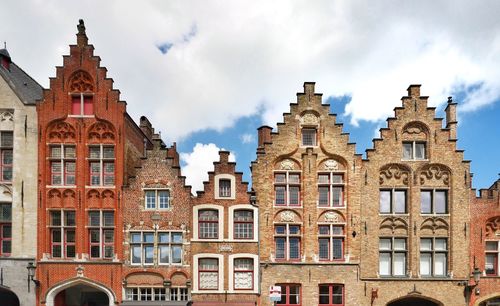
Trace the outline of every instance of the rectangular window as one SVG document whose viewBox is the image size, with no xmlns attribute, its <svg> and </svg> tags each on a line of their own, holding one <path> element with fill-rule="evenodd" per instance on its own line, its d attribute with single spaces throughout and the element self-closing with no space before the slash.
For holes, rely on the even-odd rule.
<svg viewBox="0 0 500 306">
<path fill-rule="evenodd" d="M 301 206 L 300 181 L 300 174 L 296 173 L 288 172 L 283 173 L 275 173 L 275 206 Z"/>
<path fill-rule="evenodd" d="M 49 212 L 50 220 L 51 250 L 51 254 L 53 258 L 74 258 L 76 249 L 75 248 L 76 241 L 75 237 L 76 223 L 76 212 L 72 210 L 54 210 Z"/>
<path fill-rule="evenodd" d="M 344 233 L 343 226 L 333 225 L 319 225 L 318 228 L 319 255 L 319 259 L 323 261 L 343 260 L 344 246 L 344 240 L 345 238 Z"/>
<path fill-rule="evenodd" d="M 125 300 L 132 301 L 182 301 L 181 297 L 176 294 L 174 296 L 172 293 L 173 290 L 186 289 L 188 288 L 170 288 L 170 289 L 162 287 L 140 287 L 136 288 L 125 288 Z"/>
<path fill-rule="evenodd" d="M 447 257 L 448 253 L 447 248 L 447 238 L 421 238 L 420 243 L 420 275 L 423 276 L 446 277 L 447 273 Z"/>
<path fill-rule="evenodd" d="M 498 270 L 499 256 L 500 251 L 499 246 L 500 245 L 499 241 L 486 241 L 485 248 L 485 271 L 486 275 L 493 276 L 498 276 L 499 274 Z"/>
<path fill-rule="evenodd" d="M 89 115 L 93 115 L 93 96 L 89 95 L 84 95 L 83 93 L 79 93 L 81 94 L 72 95 L 72 109 L 71 114 L 77 116 Z"/>
<path fill-rule="evenodd" d="M 198 265 L 199 289 L 202 290 L 218 290 L 219 280 L 218 281 L 219 270 L 219 266 L 218 259 L 214 258 L 201 258 Z"/>
<path fill-rule="evenodd" d="M 319 284 L 319 305 L 332 306 L 339 306 L 344 305 L 344 286 L 340 284 Z"/>
<path fill-rule="evenodd" d="M 281 287 L 281 301 L 280 301 L 275 304 L 280 305 L 288 306 L 291 305 L 301 305 L 301 286 L 298 284 L 278 284 L 276 285 Z"/>
<path fill-rule="evenodd" d="M 49 148 L 50 154 L 51 178 L 51 185 L 55 185 L 72 186 L 76 184 L 76 149 L 75 145 L 67 145 L 62 144 L 58 145 L 51 145 Z"/>
<path fill-rule="evenodd" d="M 254 237 L 253 232 L 254 234 L 254 220 L 253 211 L 249 210 L 235 210 L 233 218 L 234 222 L 234 239 L 253 239 Z"/>
<path fill-rule="evenodd" d="M 234 290 L 253 290 L 254 270 L 254 263 L 252 258 L 236 258 L 233 265 L 234 267 Z"/>
<path fill-rule="evenodd" d="M 407 142 L 403 142 L 403 159 L 406 160 L 422 160 L 426 159 L 426 143 L 424 142 L 411 141 Z"/>
<path fill-rule="evenodd" d="M 114 211 L 102 211 L 88 211 L 88 216 L 89 242 L 90 258 L 101 258 L 110 259 L 114 257 Z"/>
<path fill-rule="evenodd" d="M 380 190 L 380 213 L 385 214 L 383 213 L 403 214 L 407 212 L 407 204 L 406 190 L 389 189 L 387 190 Z"/>
<path fill-rule="evenodd" d="M 316 146 L 316 129 L 312 128 L 303 128 L 302 131 L 302 146 Z"/>
<path fill-rule="evenodd" d="M 170 293 L 170 301 L 186 301 L 190 300 L 188 288 L 182 287 L 173 287 L 169 289 Z"/>
<path fill-rule="evenodd" d="M 318 207 L 340 207 L 344 206 L 344 202 L 343 198 L 344 190 L 343 174 L 335 173 L 322 173 L 318 175 L 318 196 L 319 194 L 318 203 Z"/>
<path fill-rule="evenodd" d="M 206 209 L 208 210 L 199 210 L 198 213 L 199 239 L 218 239 L 218 229 L 219 225 L 218 210 L 212 210 Z"/>
<path fill-rule="evenodd" d="M 98 145 L 100 146 L 89 146 L 89 157 L 90 185 L 95 186 L 113 186 L 115 183 L 115 156 L 114 147 L 112 146 Z"/>
<path fill-rule="evenodd" d="M 13 163 L 13 131 L 1 131 L 0 134 L 0 181 L 7 182 L 12 181 L 13 169 L 12 171 Z"/>
<path fill-rule="evenodd" d="M 171 191 L 167 190 L 157 189 L 159 190 L 145 190 L 144 193 L 145 205 L 145 209 L 155 209 L 153 210 L 162 209 L 169 209 L 170 207 L 170 192 Z"/>
<path fill-rule="evenodd" d="M 158 232 L 158 240 L 157 242 L 159 262 L 161 264 L 182 264 L 182 248 L 183 238 L 181 232 Z"/>
<path fill-rule="evenodd" d="M 10 256 L 12 247 L 12 205 L 9 203 L 0 203 L 0 256 Z"/>
<path fill-rule="evenodd" d="M 231 197 L 231 180 L 227 179 L 220 179 L 219 182 L 219 197 Z"/>
<path fill-rule="evenodd" d="M 379 276 L 406 276 L 406 265 L 407 249 L 406 238 L 400 238 L 391 237 L 387 238 L 379 238 Z"/>
<path fill-rule="evenodd" d="M 301 256 L 301 247 L 300 243 L 301 239 L 300 225 L 293 225 L 287 224 L 285 225 L 276 225 L 275 228 L 275 258 L 278 260 L 285 260 L 296 261 L 300 260 Z"/>
<path fill-rule="evenodd" d="M 448 213 L 448 192 L 445 190 L 421 190 L 421 214 L 444 214 Z"/>
</svg>

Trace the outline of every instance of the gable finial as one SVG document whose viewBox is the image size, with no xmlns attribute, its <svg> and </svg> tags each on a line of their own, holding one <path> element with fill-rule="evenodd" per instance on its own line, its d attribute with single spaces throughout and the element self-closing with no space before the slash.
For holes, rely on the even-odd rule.
<svg viewBox="0 0 500 306">
<path fill-rule="evenodd" d="M 79 34 L 85 34 L 85 27 L 83 19 L 79 19 L 79 24 L 77 25 L 78 33 Z"/>
<path fill-rule="evenodd" d="M 448 99 L 447 103 L 449 104 L 453 103 L 453 101 L 452 96 L 449 96 Z"/>
<path fill-rule="evenodd" d="M 4 41 L 4 49 L 6 49 L 6 41 Z"/>
</svg>

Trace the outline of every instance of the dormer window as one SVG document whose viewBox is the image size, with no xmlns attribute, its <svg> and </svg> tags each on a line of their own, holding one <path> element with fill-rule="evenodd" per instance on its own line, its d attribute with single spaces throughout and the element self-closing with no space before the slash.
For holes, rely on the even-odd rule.
<svg viewBox="0 0 500 306">
<path fill-rule="evenodd" d="M 425 160 L 426 158 L 426 143 L 424 142 L 410 141 L 406 142 L 403 142 L 403 159 L 406 160 Z"/>
<path fill-rule="evenodd" d="M 302 146 L 316 146 L 316 129 L 314 128 L 303 128 L 302 131 Z"/>
<path fill-rule="evenodd" d="M 93 97 L 92 95 L 88 95 L 81 93 L 77 94 L 73 94 L 72 97 L 72 110 L 71 114 L 73 115 L 80 116 L 84 116 L 93 115 Z"/>
</svg>

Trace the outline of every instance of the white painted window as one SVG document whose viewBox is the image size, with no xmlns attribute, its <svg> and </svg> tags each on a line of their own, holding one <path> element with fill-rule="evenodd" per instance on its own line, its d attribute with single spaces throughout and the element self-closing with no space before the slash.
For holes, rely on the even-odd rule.
<svg viewBox="0 0 500 306">
<path fill-rule="evenodd" d="M 430 276 L 445 277 L 447 274 L 447 258 L 448 254 L 447 243 L 447 238 L 420 238 L 420 276 Z"/>
</svg>

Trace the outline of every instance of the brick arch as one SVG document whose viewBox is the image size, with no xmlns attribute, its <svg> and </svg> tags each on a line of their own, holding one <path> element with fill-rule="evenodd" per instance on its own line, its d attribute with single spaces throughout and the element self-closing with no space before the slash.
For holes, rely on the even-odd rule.
<svg viewBox="0 0 500 306">
<path fill-rule="evenodd" d="M 430 130 L 428 126 L 424 123 L 420 121 L 412 121 L 403 126 L 402 130 L 401 131 L 403 140 L 426 140 L 428 139 L 430 134 Z"/>
<path fill-rule="evenodd" d="M 127 281 L 127 286 L 131 285 L 140 286 L 146 286 L 163 285 L 164 277 L 161 273 L 153 272 L 154 271 L 141 272 L 135 271 L 128 274 L 123 278 Z"/>
<path fill-rule="evenodd" d="M 189 278 L 187 274 L 183 271 L 173 271 L 168 277 L 171 281 L 172 282 L 172 286 L 185 286 L 187 281 L 189 280 Z"/>
<path fill-rule="evenodd" d="M 397 306 L 401 305 L 414 306 L 418 305 L 421 306 L 444 306 L 444 304 L 435 299 L 429 297 L 423 296 L 419 293 L 420 294 L 414 294 L 408 295 L 401 297 L 396 298 L 390 301 L 385 305 L 390 306 Z"/>
<path fill-rule="evenodd" d="M 100 119 L 98 121 L 88 127 L 87 131 L 87 135 L 89 142 L 98 143 L 114 143 L 116 138 L 116 134 L 115 129 L 112 123 L 106 120 Z"/>
<path fill-rule="evenodd" d="M 497 298 L 500 299 L 500 292 L 495 292 L 479 298 L 474 302 L 474 306 L 481 306 L 481 303 L 486 302 L 489 300 Z"/>
<path fill-rule="evenodd" d="M 425 235 L 433 235 L 448 236 L 449 230 L 449 225 L 447 221 L 445 219 L 437 217 L 432 217 L 425 219 L 421 224 L 420 229 L 421 233 Z"/>
<path fill-rule="evenodd" d="M 94 92 L 94 82 L 92 77 L 88 72 L 81 70 L 77 70 L 79 71 L 76 71 L 69 77 L 68 82 L 68 86 L 69 92 L 77 92 L 81 93 L 86 92 Z"/>
<path fill-rule="evenodd" d="M 56 119 L 48 124 L 46 130 L 47 142 L 56 143 L 70 143 L 76 141 L 76 131 L 75 127 L 68 123 L 60 119 Z"/>
</svg>

